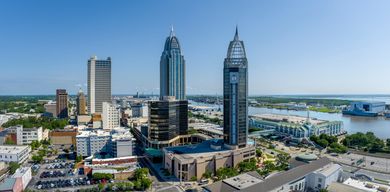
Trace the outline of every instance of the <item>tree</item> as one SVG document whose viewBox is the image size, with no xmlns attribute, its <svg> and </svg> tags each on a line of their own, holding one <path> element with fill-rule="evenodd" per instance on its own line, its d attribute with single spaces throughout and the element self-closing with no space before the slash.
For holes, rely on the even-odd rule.
<svg viewBox="0 0 390 192">
<path fill-rule="evenodd" d="M 207 169 L 205 172 L 206 173 L 203 173 L 202 177 L 204 178 L 208 178 L 207 179 L 212 177 L 212 172 L 211 171 Z"/>
<path fill-rule="evenodd" d="M 261 157 L 262 155 L 262 151 L 260 149 L 256 149 L 256 155 L 257 157 Z"/>
<path fill-rule="evenodd" d="M 32 141 L 30 145 L 32 150 L 38 149 L 41 145 L 42 144 L 38 141 Z"/>
<path fill-rule="evenodd" d="M 84 159 L 83 158 L 80 154 L 78 157 L 77 155 L 75 162 L 76 160 L 76 163 L 80 162 Z"/>
<path fill-rule="evenodd" d="M 329 144 L 327 140 L 323 139 L 319 139 L 317 142 L 317 144 L 324 148 L 326 148 L 328 145 Z"/>
<path fill-rule="evenodd" d="M 238 170 L 234 168 L 223 167 L 218 169 L 216 174 L 218 178 L 218 180 L 221 180 L 235 176 L 239 174 Z"/>
<path fill-rule="evenodd" d="M 280 153 L 275 157 L 277 157 L 276 160 L 276 166 L 281 170 L 285 170 L 287 169 L 289 165 L 288 161 L 290 158 L 290 156 L 288 154 Z"/>
<path fill-rule="evenodd" d="M 197 177 L 196 176 L 192 176 L 190 180 L 191 181 L 197 181 Z"/>
<path fill-rule="evenodd" d="M 34 155 L 33 154 L 32 159 L 35 163 L 41 163 L 43 159 L 43 157 L 39 155 Z"/>
<path fill-rule="evenodd" d="M 113 175 L 108 173 L 94 173 L 92 176 L 93 179 L 98 180 L 104 179 L 109 180 L 113 178 Z"/>
<path fill-rule="evenodd" d="M 99 191 L 103 191 L 103 190 L 105 186 L 103 183 L 99 183 L 98 185 Z"/>
<path fill-rule="evenodd" d="M 20 166 L 18 163 L 14 162 L 10 162 L 9 165 L 9 169 L 11 174 L 14 174 L 15 172 Z"/>
<path fill-rule="evenodd" d="M 249 161 L 244 161 L 239 163 L 238 166 L 240 173 L 252 171 L 256 170 L 257 166 L 256 168 L 256 162 L 255 160 L 251 160 Z"/>
</svg>

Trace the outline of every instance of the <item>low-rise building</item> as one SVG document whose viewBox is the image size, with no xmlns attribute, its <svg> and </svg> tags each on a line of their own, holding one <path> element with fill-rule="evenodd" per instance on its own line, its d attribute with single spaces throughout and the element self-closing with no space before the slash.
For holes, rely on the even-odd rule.
<svg viewBox="0 0 390 192">
<path fill-rule="evenodd" d="M 343 124 L 342 121 L 331 121 L 321 120 L 314 118 L 305 117 L 289 115 L 271 114 L 262 114 L 250 116 L 249 125 L 252 127 L 267 129 L 272 129 L 279 133 L 289 135 L 296 138 L 304 138 L 309 137 L 313 135 L 317 135 L 323 134 L 332 135 L 336 136 L 344 133 L 342 128 Z"/>
<path fill-rule="evenodd" d="M 77 154 L 83 156 L 89 156 L 93 155 L 98 156 L 103 153 L 108 155 L 105 157 L 118 157 L 131 156 L 133 149 L 133 143 L 134 139 L 131 133 L 127 129 L 121 128 L 116 128 L 110 131 L 105 131 L 100 129 L 98 130 L 86 130 L 80 131 L 76 138 Z"/>
<path fill-rule="evenodd" d="M 15 162 L 20 163 L 25 161 L 28 157 L 31 150 L 30 146 L 25 146 L 7 145 L 0 145 L 0 161 L 9 162 Z"/>
<path fill-rule="evenodd" d="M 43 127 L 25 128 L 21 125 L 16 125 L 18 126 L 8 127 L 9 133 L 15 133 L 16 135 L 17 145 L 24 145 L 31 144 L 32 141 L 40 141 L 48 138 L 48 130 L 43 130 Z"/>
<path fill-rule="evenodd" d="M 76 137 L 78 133 L 77 129 L 73 128 L 69 128 L 71 129 L 57 129 L 53 130 L 49 133 L 49 137 L 52 144 L 55 145 L 71 145 L 76 146 Z"/>
<path fill-rule="evenodd" d="M 92 117 L 89 115 L 78 115 L 77 118 L 77 125 L 86 125 L 91 122 Z"/>
<path fill-rule="evenodd" d="M 23 186 L 22 182 L 20 178 L 19 179 L 13 178 L 5 178 L 0 184 L 0 192 L 22 192 L 23 190 Z"/>
<path fill-rule="evenodd" d="M 247 145 L 247 147 L 235 149 L 229 149 L 225 148 L 223 144 L 223 140 L 215 139 L 211 139 L 198 144 L 192 145 L 188 145 L 171 147 L 163 148 L 162 150 L 164 155 L 163 162 L 164 168 L 168 170 L 171 174 L 177 177 L 181 180 L 189 181 L 193 176 L 199 180 L 206 171 L 210 171 L 215 174 L 218 169 L 224 167 L 235 167 L 241 162 L 255 157 L 255 147 L 251 145 Z"/>
<path fill-rule="evenodd" d="M 12 178 L 18 179 L 20 178 L 22 182 L 23 187 L 23 191 L 27 187 L 32 178 L 32 174 L 31 167 L 22 167 L 18 169 L 17 169 L 15 173 L 12 176 Z"/>
<path fill-rule="evenodd" d="M 318 191 L 326 188 L 332 183 L 338 181 L 341 176 L 342 170 L 340 165 L 332 163 L 327 157 L 293 168 L 289 170 L 269 177 L 263 180 L 253 175 L 248 176 L 244 174 L 231 178 L 216 182 L 210 185 L 204 187 L 204 190 L 208 192 L 217 192 L 221 191 L 226 192 L 235 192 L 237 191 L 254 192 L 262 191 L 267 192 L 286 192 L 295 191 L 299 192 L 308 191 Z"/>
</svg>

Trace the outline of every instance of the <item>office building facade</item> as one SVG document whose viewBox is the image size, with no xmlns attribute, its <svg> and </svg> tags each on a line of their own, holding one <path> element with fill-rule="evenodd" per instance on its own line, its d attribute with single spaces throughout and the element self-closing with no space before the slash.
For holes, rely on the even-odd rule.
<svg viewBox="0 0 390 192">
<path fill-rule="evenodd" d="M 57 89 L 56 92 L 56 112 L 57 112 L 56 116 L 59 118 L 67 118 L 68 116 L 68 94 L 65 89 Z"/>
<path fill-rule="evenodd" d="M 102 117 L 103 125 L 103 129 L 107 129 L 110 130 L 112 129 L 120 126 L 120 113 L 119 109 L 117 109 L 115 105 L 111 103 L 107 102 L 103 102 L 103 110 Z"/>
<path fill-rule="evenodd" d="M 233 42 L 230 42 L 227 54 L 227 56 L 224 61 L 223 79 L 224 83 L 223 89 L 224 93 L 224 141 L 226 145 L 233 147 L 245 147 L 247 142 L 248 128 L 248 109 L 247 105 L 248 87 L 248 75 L 247 66 L 248 64 L 243 41 L 239 40 L 237 27 Z"/>
<path fill-rule="evenodd" d="M 188 101 L 184 100 L 179 101 L 174 99 L 173 97 L 168 98 L 164 98 L 163 100 L 155 101 L 149 101 L 149 128 L 148 135 L 150 140 L 159 141 L 165 141 L 170 140 L 174 138 L 179 135 L 183 135 L 187 134 L 188 128 Z"/>
<path fill-rule="evenodd" d="M 95 55 L 88 60 L 88 78 L 87 82 L 88 84 L 88 111 L 90 114 L 97 113 L 102 113 L 102 106 L 103 102 L 111 102 L 111 58 L 109 57 L 105 60 L 98 60 Z"/>
<path fill-rule="evenodd" d="M 165 43 L 164 50 L 161 56 L 160 65 L 160 97 L 161 99 L 166 96 L 174 96 L 178 100 L 185 100 L 185 62 L 184 57 L 181 52 L 181 48 L 178 40 L 174 33 L 172 28 L 171 32 Z"/>
<path fill-rule="evenodd" d="M 80 115 L 85 115 L 87 114 L 86 109 L 86 99 L 84 94 L 82 90 L 83 89 L 80 89 L 77 96 L 77 114 Z"/>
</svg>

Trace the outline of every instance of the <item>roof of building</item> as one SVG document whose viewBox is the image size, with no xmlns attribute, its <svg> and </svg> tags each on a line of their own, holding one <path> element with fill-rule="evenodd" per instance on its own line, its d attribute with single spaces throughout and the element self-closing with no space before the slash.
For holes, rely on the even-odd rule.
<svg viewBox="0 0 390 192">
<path fill-rule="evenodd" d="M 303 153 L 301 154 L 300 154 L 297 156 L 296 157 L 297 160 L 306 161 L 312 161 L 318 159 L 318 158 L 315 154 L 307 153 Z"/>
<path fill-rule="evenodd" d="M 334 182 L 330 184 L 327 189 L 330 192 L 341 192 L 339 191 L 346 192 L 364 192 L 366 191 L 352 186 L 351 186 L 341 183 Z"/>
<path fill-rule="evenodd" d="M 22 168 L 18 168 L 14 174 L 11 176 L 14 178 L 21 177 L 27 172 L 32 169 L 30 168 L 32 167 L 20 167 Z"/>
<path fill-rule="evenodd" d="M 102 136 L 100 137 L 106 136 L 110 136 L 110 132 L 105 131 L 101 130 L 82 130 L 84 131 L 79 131 L 79 134 L 75 137 L 83 137 L 98 136 Z"/>
<path fill-rule="evenodd" d="M 257 115 L 252 115 L 252 117 L 275 122 L 284 122 L 293 124 L 302 125 L 308 122 L 309 120 L 310 124 L 316 125 L 327 122 L 327 121 L 314 118 L 309 118 L 301 116 L 290 115 L 274 114 L 255 114 Z"/>
<path fill-rule="evenodd" d="M 16 179 L 14 178 L 5 178 L 3 182 L 0 183 L 0 191 L 6 191 L 11 190 L 12 192 L 14 184 L 16 183 Z"/>
<path fill-rule="evenodd" d="M 24 145 L 0 145 L 0 154 L 17 154 L 21 152 L 30 146 Z"/>
<path fill-rule="evenodd" d="M 264 182 L 263 181 L 259 175 L 255 172 L 253 173 L 252 171 L 252 174 L 247 173 L 241 174 L 237 176 L 226 179 L 223 182 L 235 188 L 240 190 L 256 184 L 262 182 Z M 257 175 L 254 175 L 254 173 L 256 173 Z"/>
<path fill-rule="evenodd" d="M 285 184 L 303 177 L 308 174 L 321 168 L 331 163 L 331 162 L 328 158 L 324 157 L 324 158 L 319 159 L 310 163 L 294 168 L 280 174 L 274 176 L 267 179 L 262 182 L 247 188 L 245 190 L 249 192 L 268 191 L 270 191 L 276 188 Z"/>
<path fill-rule="evenodd" d="M 270 177 L 266 179 L 261 182 L 258 182 L 245 188 L 238 189 L 231 186 L 224 181 L 215 183 L 204 187 L 207 188 L 206 189 L 213 192 L 216 191 L 231 192 L 241 190 L 248 192 L 270 191 L 287 183 L 294 181 L 303 177 L 308 174 L 317 170 L 331 163 L 331 161 L 325 157 L 300 166 Z"/>
</svg>

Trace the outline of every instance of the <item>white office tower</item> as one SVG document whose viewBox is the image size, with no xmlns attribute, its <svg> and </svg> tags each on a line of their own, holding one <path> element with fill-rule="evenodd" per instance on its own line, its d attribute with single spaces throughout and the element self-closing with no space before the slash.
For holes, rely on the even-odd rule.
<svg viewBox="0 0 390 192">
<path fill-rule="evenodd" d="M 120 126 L 120 113 L 116 106 L 111 103 L 107 102 L 103 102 L 103 110 L 102 117 L 103 125 L 103 129 L 110 130 L 112 129 Z"/>
<path fill-rule="evenodd" d="M 111 58 L 109 57 L 105 60 L 98 60 L 95 55 L 88 60 L 88 111 L 90 114 L 97 113 L 102 113 L 102 102 L 111 102 Z"/>
</svg>

